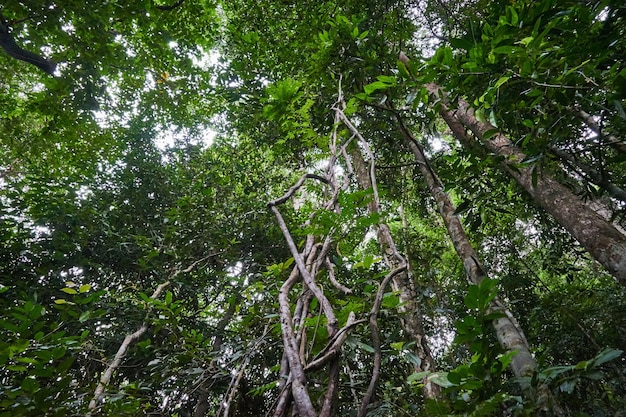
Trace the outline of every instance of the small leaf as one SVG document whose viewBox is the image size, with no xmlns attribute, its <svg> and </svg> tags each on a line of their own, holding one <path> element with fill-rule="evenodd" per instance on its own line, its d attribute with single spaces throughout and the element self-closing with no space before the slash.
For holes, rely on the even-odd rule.
<svg viewBox="0 0 626 417">
<path fill-rule="evenodd" d="M 496 83 L 495 82 L 494 88 L 498 88 L 508 81 L 511 78 L 508 76 L 502 76 L 504 77 L 500 77 Z"/>
<path fill-rule="evenodd" d="M 486 140 L 490 138 L 499 133 L 499 130 L 497 129 L 488 129 L 483 135 L 483 139 Z"/>
<path fill-rule="evenodd" d="M 371 346 L 360 341 L 357 341 L 356 344 L 357 346 L 366 351 L 370 353 L 374 353 L 375 351 L 375 349 Z"/>
<path fill-rule="evenodd" d="M 93 287 L 89 284 L 84 284 L 79 287 L 79 292 L 81 293 L 85 293 L 89 291 Z"/>
<path fill-rule="evenodd" d="M 79 320 L 82 323 L 86 321 L 90 318 L 91 314 L 91 311 L 87 311 L 85 312 L 84 312 L 80 315 Z"/>
<path fill-rule="evenodd" d="M 448 381 L 455 385 L 457 385 L 461 384 L 462 378 L 462 377 L 459 372 L 452 371 L 448 373 L 447 377 Z"/>
<path fill-rule="evenodd" d="M 390 344 L 390 346 L 391 348 L 396 350 L 401 351 L 404 345 L 404 342 L 394 342 Z"/>
<path fill-rule="evenodd" d="M 411 77 L 411 76 L 407 69 L 405 63 L 399 60 L 397 62 L 398 71 L 401 77 L 408 79 Z"/>
<path fill-rule="evenodd" d="M 489 120 L 491 125 L 497 128 L 497 122 L 495 116 L 495 112 L 491 111 L 489 114 Z M 491 128 L 490 130 L 492 130 Z"/>
<path fill-rule="evenodd" d="M 447 377 L 447 373 L 443 372 L 438 372 L 440 373 L 435 373 L 430 376 L 429 379 L 432 382 L 444 388 L 446 388 L 454 386 L 448 379 Z"/>
<path fill-rule="evenodd" d="M 485 123 L 486 121 L 484 114 L 484 110 L 480 108 L 477 108 L 475 112 L 475 116 L 478 121 L 482 123 Z"/>
<path fill-rule="evenodd" d="M 396 83 L 396 78 L 393 76 L 384 75 L 380 75 L 376 78 L 380 81 L 387 84 L 391 84 L 395 85 Z"/>
<path fill-rule="evenodd" d="M 420 372 L 414 372 L 410 375 L 407 378 L 407 383 L 412 384 L 410 383 L 415 383 L 419 382 L 430 375 L 431 375 L 431 371 L 424 371 Z"/>
<path fill-rule="evenodd" d="M 529 45 L 533 40 L 534 39 L 531 35 L 531 37 L 526 37 L 515 43 L 520 44 L 525 46 L 525 47 Z"/>
<path fill-rule="evenodd" d="M 39 382 L 35 379 L 31 377 L 28 377 L 23 380 L 21 384 L 21 388 L 25 391 L 32 393 L 36 392 L 39 388 L 40 386 Z"/>
<path fill-rule="evenodd" d="M 71 288 L 63 288 L 60 290 L 68 294 L 78 294 L 78 293 L 75 289 Z"/>
</svg>

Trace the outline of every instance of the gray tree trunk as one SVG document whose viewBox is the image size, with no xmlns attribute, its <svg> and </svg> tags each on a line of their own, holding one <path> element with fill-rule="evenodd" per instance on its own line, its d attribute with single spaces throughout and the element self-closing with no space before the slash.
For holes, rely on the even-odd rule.
<svg viewBox="0 0 626 417">
<path fill-rule="evenodd" d="M 437 204 L 438 210 L 443 220 L 456 252 L 462 261 L 469 283 L 479 284 L 487 275 L 465 232 L 464 228 L 459 218 L 455 213 L 455 208 L 449 197 L 443 190 L 443 186 L 431 167 L 421 147 L 406 128 L 403 123 L 399 121 L 400 126 L 407 145 L 413 154 L 430 191 Z M 506 316 L 493 321 L 494 328 L 501 346 L 508 352 L 517 351 L 511 362 L 511 369 L 516 377 L 529 376 L 536 370 L 537 364 L 529 349 L 528 343 L 524 334 L 511 312 L 497 299 L 492 302 L 492 310 L 501 312 Z"/>
</svg>

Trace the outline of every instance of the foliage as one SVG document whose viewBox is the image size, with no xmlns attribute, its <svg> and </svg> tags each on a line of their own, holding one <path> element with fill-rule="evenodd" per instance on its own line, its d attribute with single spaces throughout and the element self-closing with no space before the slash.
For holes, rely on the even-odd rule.
<svg viewBox="0 0 626 417">
<path fill-rule="evenodd" d="M 618 415 L 626 406 L 623 347 L 626 343 L 625 290 L 501 168 L 504 159 L 475 144 L 470 148 L 459 145 L 448 125 L 436 117 L 444 102 L 428 94 L 427 83 L 443 85 L 451 111 L 464 98 L 479 121 L 493 125 L 486 136 L 505 133 L 526 156 L 515 169 L 533 168 L 535 180 L 548 173 L 615 226 L 623 225 L 625 180 L 624 157 L 626 70 L 624 66 L 626 10 L 619 1 L 559 1 L 377 2 L 147 1 L 4 2 L 0 14 L 17 45 L 57 63 L 53 76 L 0 51 L 0 416 L 81 415 L 252 416 L 270 414 L 286 403 L 282 416 L 297 412 L 293 396 L 282 396 L 291 383 L 285 346 L 291 342 L 305 365 L 329 354 L 323 364 L 306 370 L 304 384 L 315 410 L 328 410 L 327 415 L 536 415 L 548 413 L 536 394 L 547 388 L 565 416 Z M 405 148 L 399 119 L 420 144 L 490 278 L 467 287 L 465 265 L 457 256 L 418 163 Z M 532 376 L 516 379 L 507 368 L 515 355 L 499 346 L 491 324 L 503 314 L 491 308 L 496 293 L 523 328 L 539 366 Z M 281 228 L 266 205 L 289 191 L 304 173 L 311 176 L 279 210 L 300 253 L 325 253 L 320 265 L 307 264 L 323 298 L 300 278 L 287 292 L 283 288 L 292 273 L 302 274 Z M 406 260 L 406 287 L 381 286 L 399 258 Z M 371 186 L 359 185 L 353 150 L 363 150 Z M 285 337 L 280 300 L 285 302 L 297 338 Z M 118 366 L 112 364 L 125 339 L 145 328 L 128 346 Z M 425 369 L 423 346 L 430 346 L 436 369 Z M 395 245 L 385 247 L 379 231 L 388 228 Z M 402 291 L 410 290 L 415 304 L 407 313 Z M 429 381 L 441 390 L 437 398 L 425 398 Z M 378 377 L 369 402 L 361 403 L 376 372 Z M 108 369 L 102 397 L 89 406 Z M 340 333 L 334 336 L 327 309 L 334 313 Z M 405 325 L 416 316 L 421 326 Z M 398 61 L 400 50 L 410 58 Z"/>
</svg>

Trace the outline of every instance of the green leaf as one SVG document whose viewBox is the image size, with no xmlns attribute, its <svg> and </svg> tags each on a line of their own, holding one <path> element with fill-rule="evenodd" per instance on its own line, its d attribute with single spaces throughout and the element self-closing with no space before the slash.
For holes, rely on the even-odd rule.
<svg viewBox="0 0 626 417">
<path fill-rule="evenodd" d="M 501 77 L 500 77 L 496 83 L 495 82 L 494 88 L 498 88 L 508 81 L 511 78 L 508 76 L 503 76 Z"/>
<path fill-rule="evenodd" d="M 448 373 L 446 372 L 439 372 L 432 374 L 432 376 L 428 378 L 432 382 L 444 388 L 448 388 L 456 385 L 452 383 L 448 380 Z"/>
<path fill-rule="evenodd" d="M 397 62 L 398 72 L 400 76 L 406 79 L 410 79 L 412 77 L 411 76 L 406 66 L 403 61 L 398 60 Z"/>
<path fill-rule="evenodd" d="M 520 44 L 525 46 L 525 47 L 529 45 L 533 40 L 534 39 L 531 35 L 530 37 L 526 37 L 515 43 Z"/>
<path fill-rule="evenodd" d="M 91 316 L 91 311 L 85 311 L 80 315 L 79 320 L 82 323 L 88 320 Z"/>
<path fill-rule="evenodd" d="M 391 344 L 390 342 L 390 347 L 395 350 L 401 351 L 403 349 L 404 343 L 405 342 L 392 342 Z"/>
<path fill-rule="evenodd" d="M 447 375 L 447 379 L 451 384 L 456 385 L 460 385 L 462 381 L 462 377 L 460 373 L 455 371 L 449 371 Z"/>
<path fill-rule="evenodd" d="M 509 45 L 505 45 L 503 46 L 499 46 L 495 48 L 491 49 L 493 54 L 498 54 L 511 55 L 516 53 L 520 53 L 524 51 L 521 47 L 518 47 Z"/>
<path fill-rule="evenodd" d="M 356 341 L 356 345 L 367 352 L 372 353 L 376 352 L 375 351 L 375 349 L 371 346 L 360 341 Z"/>
<path fill-rule="evenodd" d="M 449 41 L 451 45 L 455 48 L 464 50 L 469 51 L 474 45 L 474 43 L 470 41 L 465 39 L 455 38 L 450 38 Z"/>
<path fill-rule="evenodd" d="M 38 381 L 32 377 L 26 377 L 22 382 L 20 386 L 23 390 L 32 393 L 36 392 L 40 387 L 40 385 Z"/>
<path fill-rule="evenodd" d="M 483 139 L 486 140 L 494 136 L 499 133 L 499 130 L 497 129 L 488 129 L 483 135 Z"/>
<path fill-rule="evenodd" d="M 411 384 L 420 382 L 425 378 L 432 374 L 431 373 L 430 371 L 423 371 L 421 372 L 414 372 L 410 375 L 407 378 L 407 383 Z"/>
<path fill-rule="evenodd" d="M 369 95 L 376 91 L 381 90 L 385 90 L 392 86 L 391 84 L 381 81 L 376 81 L 372 83 L 365 86 L 364 85 L 364 90 L 367 95 Z"/>
<path fill-rule="evenodd" d="M 623 350 L 611 348 L 606 348 L 595 357 L 591 361 L 593 362 L 593 366 L 598 366 L 618 358 L 623 354 Z"/>
<path fill-rule="evenodd" d="M 538 174 L 537 165 L 535 164 L 534 163 L 531 167 L 531 182 L 533 187 L 537 187 L 538 179 Z"/>
<path fill-rule="evenodd" d="M 79 291 L 81 293 L 85 293 L 90 291 L 92 287 L 93 286 L 89 284 L 85 284 L 80 286 Z"/>
<path fill-rule="evenodd" d="M 79 294 L 77 293 L 79 292 L 72 288 L 69 288 L 65 287 L 67 288 L 63 288 L 60 290 L 68 294 Z"/>
</svg>

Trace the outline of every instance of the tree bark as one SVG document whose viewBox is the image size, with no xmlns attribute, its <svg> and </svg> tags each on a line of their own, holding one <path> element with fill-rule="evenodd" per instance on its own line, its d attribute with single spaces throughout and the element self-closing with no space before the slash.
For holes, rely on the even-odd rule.
<svg viewBox="0 0 626 417">
<path fill-rule="evenodd" d="M 443 186 L 433 170 L 421 147 L 398 117 L 400 128 L 406 144 L 413 154 L 430 191 L 437 204 L 438 210 L 443 220 L 456 252 L 462 261 L 469 281 L 474 284 L 478 284 L 488 276 L 466 234 L 463 226 L 459 218 L 455 213 L 455 208 L 449 197 L 443 190 Z M 501 312 L 506 316 L 493 321 L 493 326 L 500 344 L 507 352 L 516 351 L 511 363 L 511 368 L 516 377 L 528 376 L 532 374 L 538 366 L 530 351 L 527 340 L 517 321 L 512 314 L 497 298 L 492 304 L 492 310 Z"/>
<path fill-rule="evenodd" d="M 406 269 L 395 275 L 391 281 L 392 289 L 399 292 L 400 305 L 398 310 L 403 328 L 411 340 L 415 342 L 415 352 L 422 362 L 414 367 L 416 372 L 429 371 L 435 371 L 435 362 L 426 338 L 424 334 L 424 326 L 422 317 L 413 283 L 410 282 Z M 384 223 L 377 226 L 377 234 L 378 240 L 383 253 L 385 262 L 390 270 L 394 270 L 407 263 L 398 251 L 388 226 Z M 359 149 L 354 146 L 350 153 L 360 187 L 366 190 L 373 187 L 372 180 L 363 157 Z M 437 398 L 441 392 L 440 387 L 425 378 L 424 394 L 426 398 Z M 378 202 L 375 200 L 370 203 L 368 208 L 371 213 L 379 212 Z"/>
<path fill-rule="evenodd" d="M 433 97 L 440 100 L 440 114 L 454 131 L 459 129 L 457 121 L 479 138 L 486 149 L 504 158 L 503 167 L 530 195 L 538 205 L 553 216 L 558 223 L 562 226 L 611 274 L 623 285 L 626 285 L 626 235 L 622 234 L 617 228 L 593 210 L 571 191 L 546 173 L 534 171 L 534 167 L 521 165 L 526 155 L 504 135 L 499 132 L 487 138 L 485 133 L 496 128 L 488 123 L 479 121 L 467 102 L 462 99 L 458 99 L 458 107 L 454 110 L 448 107 L 437 85 L 430 84 L 426 86 Z M 464 133 L 456 137 L 463 140 Z"/>
<path fill-rule="evenodd" d="M 145 321 L 138 330 L 131 334 L 129 334 L 125 337 L 114 358 L 102 375 L 100 381 L 95 390 L 94 395 L 88 406 L 88 415 L 90 415 L 97 409 L 98 403 L 102 401 L 104 397 L 104 391 L 107 385 L 109 384 L 114 372 L 120 365 L 130 346 L 144 334 L 148 329 L 149 323 Z M 150 298 L 156 299 L 160 294 L 170 283 L 170 281 L 166 281 L 158 286 Z"/>
</svg>

